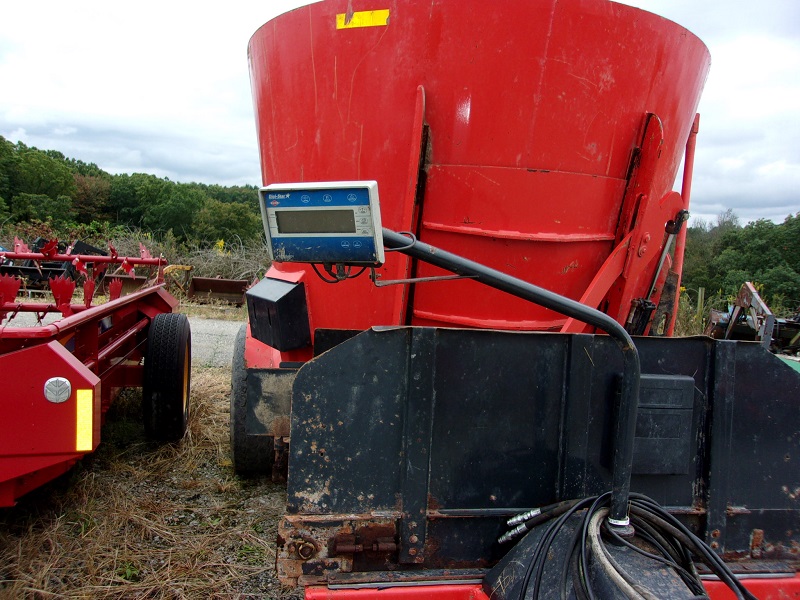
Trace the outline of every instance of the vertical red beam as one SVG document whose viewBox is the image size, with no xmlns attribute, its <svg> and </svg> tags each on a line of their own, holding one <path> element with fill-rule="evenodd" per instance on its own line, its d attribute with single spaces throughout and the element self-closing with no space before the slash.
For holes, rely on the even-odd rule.
<svg viewBox="0 0 800 600">
<path fill-rule="evenodd" d="M 692 180 L 696 145 L 696 139 L 699 128 L 700 114 L 696 113 L 687 142 L 685 154 L 681 193 L 684 203 L 684 208 L 688 209 L 690 201 Z M 685 248 L 688 223 L 679 232 L 675 248 L 673 269 L 678 275 L 675 303 L 675 307 L 671 315 L 666 335 L 670 337 L 674 336 L 674 331 L 678 310 Z"/>
</svg>

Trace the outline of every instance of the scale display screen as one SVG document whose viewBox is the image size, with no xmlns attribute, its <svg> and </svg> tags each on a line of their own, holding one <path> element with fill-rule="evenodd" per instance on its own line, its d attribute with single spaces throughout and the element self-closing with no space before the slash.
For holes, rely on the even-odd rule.
<svg viewBox="0 0 800 600">
<path fill-rule="evenodd" d="M 327 233 L 347 233 L 351 234 L 356 231 L 356 222 L 354 210 L 330 210 L 322 212 L 313 212 L 301 209 L 299 210 L 281 210 L 275 211 L 278 234 Z"/>
<path fill-rule="evenodd" d="M 385 261 L 376 181 L 345 181 L 335 182 L 284 184 L 273 184 L 259 190 L 260 206 L 271 259 L 280 262 L 380 265 Z"/>
</svg>

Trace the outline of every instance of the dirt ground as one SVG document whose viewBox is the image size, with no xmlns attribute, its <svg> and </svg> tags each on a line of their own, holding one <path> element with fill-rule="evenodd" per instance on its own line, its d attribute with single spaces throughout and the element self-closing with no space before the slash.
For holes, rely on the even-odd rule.
<svg viewBox="0 0 800 600">
<path fill-rule="evenodd" d="M 141 422 L 140 391 L 128 390 L 116 401 L 109 412 L 98 452 L 78 464 L 70 473 L 24 497 L 13 509 L 0 509 L 0 598 L 171 598 L 278 598 L 285 600 L 302 597 L 300 591 L 281 588 L 274 571 L 276 527 L 285 503 L 285 488 L 265 479 L 242 480 L 233 473 L 228 442 L 230 369 L 196 368 L 192 373 L 190 429 L 179 444 L 158 447 L 146 440 Z"/>
</svg>

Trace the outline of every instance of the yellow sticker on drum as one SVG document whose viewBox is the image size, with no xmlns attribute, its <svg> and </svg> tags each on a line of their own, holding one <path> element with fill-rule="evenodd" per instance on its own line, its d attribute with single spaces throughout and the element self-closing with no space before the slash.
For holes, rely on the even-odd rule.
<svg viewBox="0 0 800 600">
<path fill-rule="evenodd" d="M 346 13 L 336 14 L 336 25 L 337 29 L 361 28 L 366 27 L 384 26 L 388 25 L 389 19 L 389 9 L 384 10 L 364 11 L 355 12 L 349 15 Z"/>
</svg>

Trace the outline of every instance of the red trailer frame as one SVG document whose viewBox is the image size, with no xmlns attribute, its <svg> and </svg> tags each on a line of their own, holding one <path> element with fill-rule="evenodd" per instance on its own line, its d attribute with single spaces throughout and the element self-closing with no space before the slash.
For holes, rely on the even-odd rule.
<svg viewBox="0 0 800 600">
<path fill-rule="evenodd" d="M 95 450 L 100 441 L 100 429 L 111 402 L 123 387 L 144 387 L 143 405 L 149 435 L 167 442 L 182 437 L 188 415 L 190 352 L 190 333 L 186 315 L 172 314 L 179 302 L 163 288 L 164 257 L 153 258 L 144 252 L 141 258 L 110 256 L 79 256 L 54 252 L 34 253 L 21 246 L 21 251 L 0 254 L 0 260 L 69 261 L 85 276 L 83 304 L 71 303 L 76 282 L 63 276 L 49 279 L 54 303 L 16 301 L 23 280 L 7 274 L 0 275 L 0 372 L 5 375 L 0 401 L 0 507 L 13 505 L 19 497 L 69 470 L 81 457 Z M 90 277 L 84 265 L 94 263 L 93 275 L 113 263 L 130 273 L 137 265 L 158 269 L 150 286 L 121 297 L 122 280 L 111 278 L 108 303 L 93 305 L 95 277 Z M 14 319 L 21 313 L 36 313 L 38 326 L 14 326 Z M 57 313 L 63 317 L 49 324 L 41 324 L 44 317 Z"/>
<path fill-rule="evenodd" d="M 370 588 L 335 590 L 324 587 L 310 587 L 305 590 L 305 600 L 358 600 L 378 597 L 382 600 L 489 600 L 480 583 L 468 584 L 459 584 L 447 583 L 440 585 L 424 585 L 412 587 L 378 588 Z M 792 577 L 770 578 L 741 578 L 747 589 L 761 600 L 780 600 L 800 597 L 800 576 L 796 575 Z M 728 587 L 718 580 L 704 580 L 703 584 L 711 600 L 733 600 L 735 596 Z"/>
</svg>

